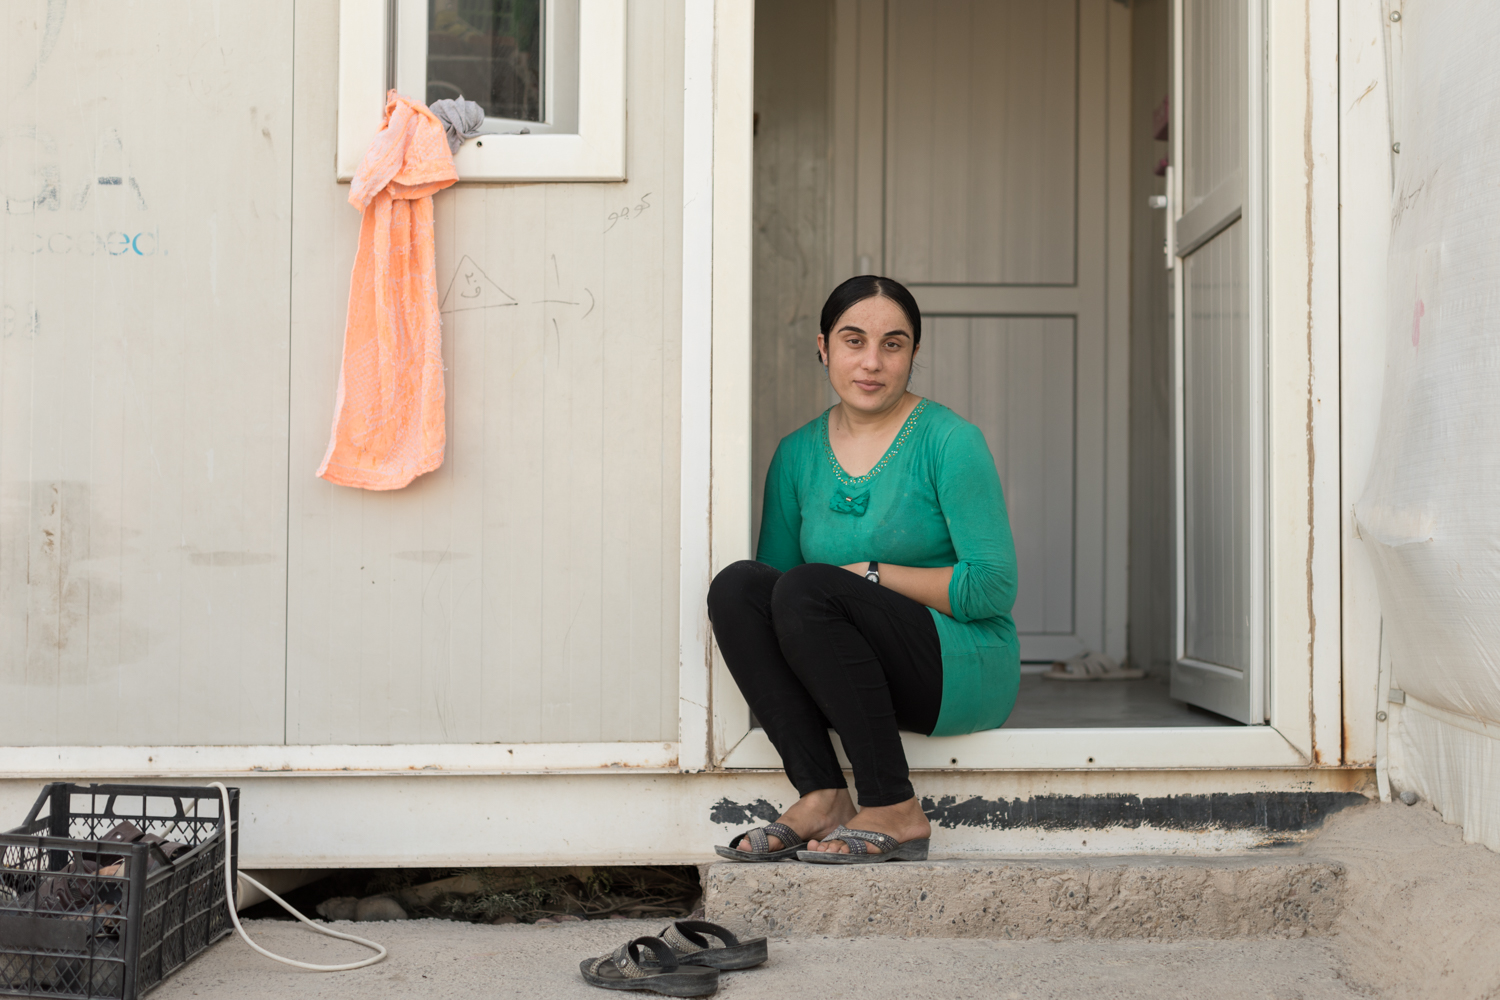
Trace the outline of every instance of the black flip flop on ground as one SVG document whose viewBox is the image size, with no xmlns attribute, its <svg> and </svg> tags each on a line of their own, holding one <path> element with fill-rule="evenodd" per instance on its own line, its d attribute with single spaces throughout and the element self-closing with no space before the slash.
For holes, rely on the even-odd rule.
<svg viewBox="0 0 1500 1000">
<path fill-rule="evenodd" d="M 680 965 L 671 947 L 659 938 L 644 935 L 624 944 L 611 954 L 580 962 L 580 974 L 589 985 L 605 989 L 649 991 L 675 997 L 694 997 L 712 994 L 718 989 L 719 970 L 711 967 Z M 651 953 L 655 961 L 642 961 L 643 950 Z"/>
<path fill-rule="evenodd" d="M 735 837 L 728 846 L 716 846 L 715 851 L 718 856 L 735 862 L 750 863 L 774 862 L 792 859 L 806 847 L 807 841 L 784 823 L 774 822 L 762 827 L 749 830 Z M 773 851 L 769 849 L 769 836 L 775 836 L 783 842 L 783 849 Z M 740 850 L 739 845 L 748 839 L 750 851 Z"/>
<path fill-rule="evenodd" d="M 842 853 L 802 850 L 797 853 L 798 860 L 818 864 L 866 864 L 896 861 L 924 861 L 928 858 L 929 838 L 916 839 L 902 843 L 890 835 L 873 831 L 855 830 L 840 826 L 821 841 L 841 840 L 849 847 L 849 854 Z M 873 844 L 881 853 L 870 854 L 867 844 Z"/>
<path fill-rule="evenodd" d="M 676 921 L 663 930 L 660 937 L 673 951 L 680 963 L 685 966 L 704 966 L 726 971 L 746 969 L 763 964 L 768 958 L 767 938 L 762 937 L 741 941 L 731 932 L 719 925 L 706 921 L 689 919 Z M 709 938 L 717 939 L 718 944 L 711 943 Z"/>
</svg>

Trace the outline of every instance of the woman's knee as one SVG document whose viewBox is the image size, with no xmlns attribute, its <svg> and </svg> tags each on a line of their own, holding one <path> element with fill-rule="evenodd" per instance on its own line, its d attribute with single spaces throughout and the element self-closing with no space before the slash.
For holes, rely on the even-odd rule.
<svg viewBox="0 0 1500 1000">
<path fill-rule="evenodd" d="M 707 598 L 710 621 L 714 619 L 716 611 L 732 604 L 738 604 L 754 597 L 759 593 L 769 594 L 774 586 L 779 575 L 773 567 L 751 560 L 741 560 L 727 566 L 718 573 L 711 582 Z"/>
<path fill-rule="evenodd" d="M 825 605 L 837 591 L 839 585 L 847 582 L 848 572 L 840 567 L 828 564 L 810 563 L 797 566 L 783 574 L 776 583 L 772 595 L 772 606 L 775 614 L 797 614 L 810 608 Z"/>
</svg>

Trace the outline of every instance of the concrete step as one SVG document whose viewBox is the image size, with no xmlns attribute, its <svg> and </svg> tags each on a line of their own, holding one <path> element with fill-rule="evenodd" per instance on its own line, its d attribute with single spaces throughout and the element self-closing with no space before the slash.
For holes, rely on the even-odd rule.
<svg viewBox="0 0 1500 1000">
<path fill-rule="evenodd" d="M 1243 855 L 1202 857 L 1122 856 L 997 858 L 900 862 L 858 866 L 824 866 L 791 862 L 768 864 L 716 864 L 709 866 L 705 892 L 706 917 L 740 934 L 779 936 L 821 935 L 1023 939 L 1142 938 L 1159 940 L 1299 937 L 1328 933 L 1341 909 L 1346 870 L 1341 863 L 1270 850 Z"/>
</svg>

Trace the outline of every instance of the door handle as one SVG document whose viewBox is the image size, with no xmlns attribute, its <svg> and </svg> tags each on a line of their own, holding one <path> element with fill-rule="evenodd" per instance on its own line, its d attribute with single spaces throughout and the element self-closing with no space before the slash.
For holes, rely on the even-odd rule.
<svg viewBox="0 0 1500 1000">
<path fill-rule="evenodd" d="M 1165 173 L 1165 184 L 1166 194 L 1149 196 L 1148 203 L 1152 209 L 1165 210 L 1165 234 L 1163 248 L 1165 270 L 1174 270 L 1176 257 L 1175 248 L 1175 214 L 1173 204 L 1174 173 L 1172 166 L 1167 166 Z"/>
</svg>

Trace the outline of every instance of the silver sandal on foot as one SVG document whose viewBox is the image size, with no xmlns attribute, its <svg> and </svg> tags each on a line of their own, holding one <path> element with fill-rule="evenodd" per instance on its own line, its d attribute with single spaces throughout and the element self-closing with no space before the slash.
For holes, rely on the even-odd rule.
<svg viewBox="0 0 1500 1000">
<path fill-rule="evenodd" d="M 749 863 L 772 862 L 793 859 L 807 844 L 807 839 L 799 836 L 793 829 L 781 822 L 773 822 L 763 827 L 752 829 L 735 837 L 728 846 L 716 846 L 715 851 L 718 856 L 732 861 Z M 776 852 L 769 849 L 769 836 L 774 836 L 781 840 L 784 847 Z M 738 845 L 747 839 L 750 847 L 749 851 L 740 850 Z"/>
<path fill-rule="evenodd" d="M 840 826 L 821 841 L 841 840 L 849 847 L 849 854 L 842 853 L 801 850 L 796 853 L 799 860 L 817 864 L 866 864 L 893 861 L 926 861 L 928 856 L 929 838 L 916 839 L 902 843 L 890 835 L 874 831 L 858 830 Z M 870 854 L 868 844 L 877 847 L 881 853 Z"/>
</svg>

